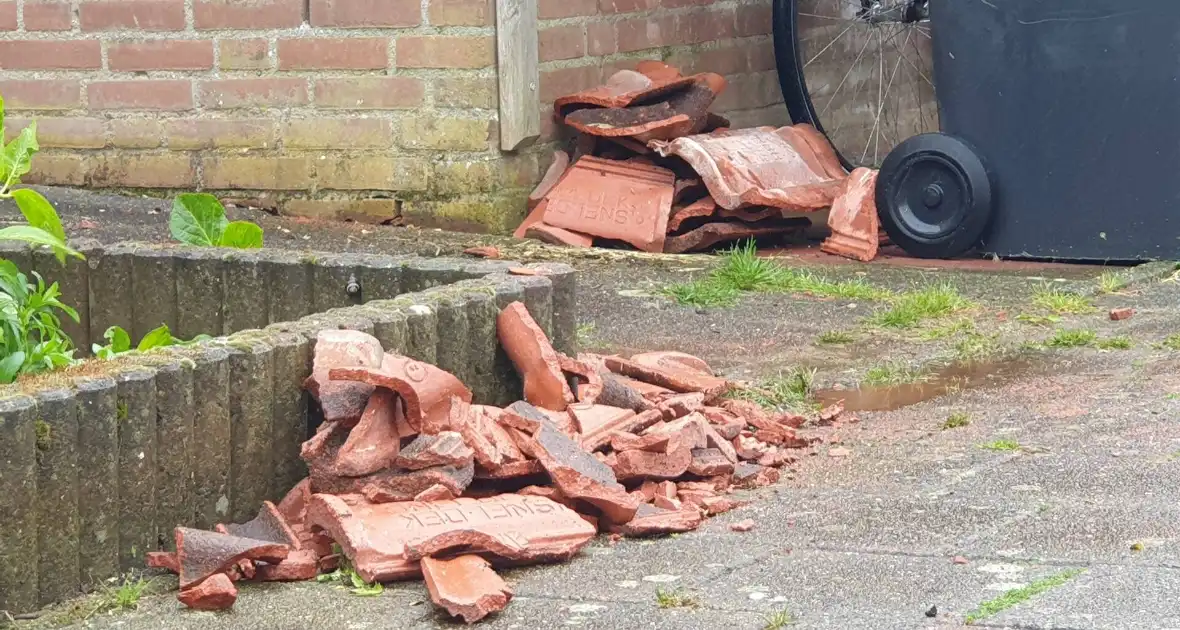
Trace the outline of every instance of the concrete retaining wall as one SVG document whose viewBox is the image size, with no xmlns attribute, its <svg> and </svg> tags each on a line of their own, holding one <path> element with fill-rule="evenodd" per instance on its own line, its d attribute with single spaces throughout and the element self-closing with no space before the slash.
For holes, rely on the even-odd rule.
<svg viewBox="0 0 1180 630">
<path fill-rule="evenodd" d="M 520 383 L 495 336 L 495 318 L 500 307 L 521 299 L 564 352 L 574 352 L 574 273 L 568 266 L 547 264 L 530 266 L 544 275 L 507 275 L 507 262 L 359 256 L 343 257 L 271 251 L 229 253 L 219 250 L 124 245 L 91 250 L 88 262 L 48 271 L 68 288 L 67 303 L 83 304 L 88 316 L 77 329 L 99 337 L 108 324 L 130 325 L 137 335 L 161 322 L 173 323 L 184 337 L 211 330 L 233 334 L 187 347 L 171 347 L 27 379 L 0 392 L 0 607 L 19 613 L 68 597 L 105 578 L 141 566 L 145 552 L 170 547 L 175 525 L 200 527 L 252 518 L 263 500 L 277 500 L 306 473 L 298 451 L 309 430 L 309 405 L 301 383 L 310 373 L 313 342 L 319 330 L 339 328 L 363 330 L 378 336 L 384 347 L 452 370 L 472 388 L 478 402 L 506 405 L 520 397 Z M 353 278 L 360 293 L 345 290 Z"/>
</svg>

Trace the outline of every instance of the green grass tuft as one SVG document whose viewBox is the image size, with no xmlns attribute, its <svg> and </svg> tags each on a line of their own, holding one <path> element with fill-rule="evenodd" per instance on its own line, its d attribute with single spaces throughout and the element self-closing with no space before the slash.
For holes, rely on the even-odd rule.
<svg viewBox="0 0 1180 630">
<path fill-rule="evenodd" d="M 845 331 L 838 331 L 832 330 L 820 334 L 817 338 L 817 342 L 821 344 L 834 345 L 853 343 L 855 339 L 854 335 Z"/>
<path fill-rule="evenodd" d="M 954 412 L 944 421 L 941 428 L 947 430 L 965 427 L 970 424 L 970 418 L 965 412 Z"/>
<path fill-rule="evenodd" d="M 151 592 L 152 584 L 151 580 L 129 575 L 114 579 L 114 585 L 104 585 L 98 590 L 97 605 L 93 613 L 102 613 L 137 609 L 141 598 Z"/>
<path fill-rule="evenodd" d="M 975 323 L 968 319 L 959 319 L 954 321 L 922 331 L 921 338 L 926 341 L 931 341 L 949 338 L 962 333 L 974 333 L 975 329 Z"/>
<path fill-rule="evenodd" d="M 1180 333 L 1176 333 L 1165 338 L 1161 345 L 1165 348 L 1171 350 L 1180 350 Z"/>
<path fill-rule="evenodd" d="M 1132 338 L 1125 336 L 1116 336 L 1097 340 L 1095 346 L 1100 349 L 1111 350 L 1124 350 L 1131 349 L 1133 345 Z"/>
<path fill-rule="evenodd" d="M 874 314 L 870 319 L 870 323 L 880 326 L 895 328 L 912 328 L 926 320 L 939 318 L 966 310 L 973 304 L 961 295 L 955 287 L 946 283 L 927 287 L 895 296 L 891 301 L 890 307 Z"/>
<path fill-rule="evenodd" d="M 1100 292 L 1104 294 L 1115 293 L 1129 285 L 1130 281 L 1126 274 L 1121 271 L 1106 271 L 1101 274 L 1098 279 L 1098 287 Z"/>
<path fill-rule="evenodd" d="M 740 294 L 738 290 L 717 283 L 709 279 L 704 279 L 693 282 L 674 285 L 664 288 L 662 292 L 682 305 L 700 308 L 725 307 L 735 305 Z"/>
<path fill-rule="evenodd" d="M 1021 448 L 1020 444 L 1016 441 L 1012 440 L 997 440 L 980 445 L 980 448 L 988 450 L 1004 452 L 1015 451 Z"/>
<path fill-rule="evenodd" d="M 1079 294 L 1048 285 L 1044 285 L 1033 294 L 1032 299 L 1034 305 L 1056 314 L 1078 314 L 1091 312 L 1095 309 L 1087 298 Z"/>
<path fill-rule="evenodd" d="M 996 598 L 981 604 L 974 610 L 967 614 L 965 624 L 972 624 L 997 614 L 1007 609 L 1022 603 L 1043 593 L 1063 585 L 1081 573 L 1083 569 L 1070 569 L 1038 580 L 1026 586 L 1008 591 Z"/>
<path fill-rule="evenodd" d="M 781 411 L 804 412 L 813 410 L 817 405 L 810 399 L 814 392 L 813 383 L 816 373 L 816 369 L 795 368 L 764 380 L 749 388 L 733 390 L 727 396 L 750 401 L 769 410 Z"/>
<path fill-rule="evenodd" d="M 956 343 L 956 358 L 962 362 L 979 362 L 994 357 L 1003 351 L 999 333 L 988 335 L 972 332 Z"/>
<path fill-rule="evenodd" d="M 777 277 L 783 270 L 777 261 L 769 258 L 758 257 L 756 247 L 753 241 L 746 241 L 735 246 L 724 254 L 724 262 L 712 275 L 713 279 L 723 286 L 727 286 L 739 291 L 758 291 L 766 289 L 774 284 Z"/>
<path fill-rule="evenodd" d="M 928 377 L 924 372 L 912 368 L 902 362 L 891 362 L 870 368 L 860 382 L 861 386 L 884 387 L 904 384 L 925 381 Z"/>
<path fill-rule="evenodd" d="M 695 596 L 688 593 L 683 589 L 675 588 L 659 587 L 656 591 L 656 600 L 658 607 L 663 609 L 688 607 L 693 608 L 697 607 L 699 603 Z"/>
<path fill-rule="evenodd" d="M 1097 336 L 1094 331 L 1082 329 L 1058 329 L 1050 339 L 1045 342 L 1045 346 L 1057 348 L 1070 348 L 1083 347 L 1091 345 L 1096 341 Z"/>
<path fill-rule="evenodd" d="M 791 612 L 787 609 L 783 608 L 767 615 L 763 630 L 780 630 L 785 627 L 794 623 L 794 618 Z"/>
<path fill-rule="evenodd" d="M 1049 326 L 1058 323 L 1063 319 L 1059 316 L 1053 315 L 1043 315 L 1021 314 L 1016 317 L 1018 321 L 1032 325 L 1043 326 Z"/>
</svg>

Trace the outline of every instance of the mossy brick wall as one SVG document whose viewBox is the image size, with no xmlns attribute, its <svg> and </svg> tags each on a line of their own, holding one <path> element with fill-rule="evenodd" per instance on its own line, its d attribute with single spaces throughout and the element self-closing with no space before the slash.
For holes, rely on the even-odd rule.
<svg viewBox="0 0 1180 630">
<path fill-rule="evenodd" d="M 298 451 L 309 433 L 309 405 L 301 384 L 310 373 L 314 340 L 320 329 L 359 329 L 375 335 L 387 349 L 449 369 L 471 387 L 478 402 L 505 405 L 519 398 L 521 384 L 496 337 L 495 318 L 502 306 L 522 300 L 563 351 L 575 352 L 574 273 L 568 266 L 552 264 L 529 265 L 543 275 L 507 275 L 507 263 L 363 256 L 348 259 L 264 251 L 236 257 L 217 250 L 162 250 L 126 244 L 91 252 L 88 262 L 57 273 L 89 286 L 89 330 L 100 330 L 108 323 L 154 321 L 193 311 L 195 320 L 242 329 L 195 346 L 160 349 L 31 379 L 0 390 L 0 610 L 21 613 L 70 596 L 105 578 L 142 566 L 144 552 L 171 547 L 174 526 L 212 527 L 215 523 L 250 519 L 264 500 L 276 500 L 307 473 Z M 211 261 L 211 292 L 242 279 L 300 278 L 307 290 L 288 291 L 265 279 L 252 294 L 205 294 L 182 283 L 174 271 L 183 262 L 189 266 Z M 163 284 L 153 293 L 134 296 L 128 288 L 113 297 L 94 293 L 96 288 L 131 287 L 144 276 Z M 338 279 L 357 273 L 362 287 L 361 304 L 350 305 Z M 130 310 L 116 310 L 117 298 L 130 301 Z M 284 321 L 270 319 L 273 314 L 293 314 Z"/>
<path fill-rule="evenodd" d="M 291 215 L 384 221 L 400 215 L 417 224 L 504 231 L 514 227 L 525 214 L 524 197 L 543 171 L 557 134 L 548 106 L 556 96 L 597 85 L 616 69 L 631 67 L 639 59 L 665 59 L 691 72 L 709 70 L 727 75 L 731 86 L 716 105 L 739 126 L 785 121 L 774 73 L 769 0 L 538 0 L 539 88 L 544 133 L 536 145 L 516 153 L 499 152 L 494 2 L 477 0 L 0 0 L 0 90 L 10 111 L 10 132 L 19 131 L 28 119 L 38 119 L 42 149 L 29 180 L 34 183 L 163 192 L 200 189 L 274 206 Z"/>
</svg>

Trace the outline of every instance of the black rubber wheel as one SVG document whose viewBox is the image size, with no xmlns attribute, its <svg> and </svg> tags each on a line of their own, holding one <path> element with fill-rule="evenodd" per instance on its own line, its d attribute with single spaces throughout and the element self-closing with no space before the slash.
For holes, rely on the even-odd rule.
<svg viewBox="0 0 1180 630">
<path fill-rule="evenodd" d="M 913 136 L 899 144 L 886 158 L 879 173 L 875 195 L 881 223 L 891 240 L 909 254 L 920 258 L 951 258 L 961 255 L 978 244 L 993 215 L 992 188 L 985 164 L 976 151 L 961 139 L 940 132 Z"/>
</svg>

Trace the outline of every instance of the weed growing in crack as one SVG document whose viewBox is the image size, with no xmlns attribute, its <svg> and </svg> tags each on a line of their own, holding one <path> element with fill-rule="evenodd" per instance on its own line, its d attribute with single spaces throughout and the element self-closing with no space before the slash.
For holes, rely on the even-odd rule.
<svg viewBox="0 0 1180 630">
<path fill-rule="evenodd" d="M 1178 333 L 1167 336 L 1161 344 L 1164 348 L 1176 351 L 1180 350 L 1180 333 Z"/>
<path fill-rule="evenodd" d="M 1097 283 L 1100 292 L 1104 294 L 1115 293 L 1129 285 L 1130 281 L 1126 274 L 1121 271 L 1105 271 L 1099 277 Z"/>
<path fill-rule="evenodd" d="M 988 359 L 1002 352 L 1003 348 L 998 334 L 986 335 L 972 332 L 958 342 L 957 341 L 955 354 L 957 359 L 962 362 L 976 362 Z"/>
<path fill-rule="evenodd" d="M 794 617 L 788 609 L 784 608 L 767 615 L 763 630 L 780 630 L 785 627 L 794 623 Z"/>
<path fill-rule="evenodd" d="M 861 386 L 884 387 L 919 382 L 926 380 L 927 376 L 924 372 L 915 369 L 901 362 L 895 362 L 871 367 L 860 381 Z"/>
<path fill-rule="evenodd" d="M 1017 321 L 1031 325 L 1042 326 L 1050 326 L 1060 322 L 1063 319 L 1059 316 L 1053 315 L 1043 315 L 1021 314 L 1016 317 Z"/>
<path fill-rule="evenodd" d="M 1044 285 L 1033 294 L 1032 299 L 1033 304 L 1043 309 L 1059 315 L 1064 314 L 1078 314 L 1092 312 L 1094 308 L 1088 298 L 1079 294 L 1048 285 Z"/>
<path fill-rule="evenodd" d="M 700 308 L 725 307 L 735 305 L 740 294 L 736 289 L 718 284 L 707 279 L 688 283 L 677 284 L 664 288 L 662 292 L 682 305 Z"/>
<path fill-rule="evenodd" d="M 943 422 L 941 427 L 943 430 L 947 430 L 965 427 L 970 424 L 970 418 L 965 412 L 954 412 Z"/>
<path fill-rule="evenodd" d="M 1008 452 L 1020 450 L 1021 446 L 1016 440 L 997 440 L 980 445 L 983 449 L 1001 452 Z"/>
<path fill-rule="evenodd" d="M 1045 346 L 1057 348 L 1072 348 L 1090 346 L 1096 341 L 1097 336 L 1094 331 L 1083 329 L 1058 329 L 1052 337 L 1045 342 Z"/>
<path fill-rule="evenodd" d="M 771 410 L 783 410 L 795 412 L 804 412 L 812 410 L 817 406 L 811 399 L 813 392 L 813 385 L 816 369 L 795 368 L 791 370 L 761 381 L 755 386 L 730 392 L 730 397 L 749 401 Z"/>
<path fill-rule="evenodd" d="M 975 330 L 975 324 L 971 320 L 965 319 L 960 319 L 952 322 L 925 330 L 920 335 L 923 340 L 928 341 L 933 341 L 952 337 L 961 333 L 973 334 Z"/>
<path fill-rule="evenodd" d="M 974 305 L 959 293 L 955 286 L 944 283 L 926 287 L 898 295 L 893 298 L 889 307 L 872 315 L 869 321 L 875 325 L 892 328 L 912 328 L 924 321 L 943 317 L 969 309 Z"/>
<path fill-rule="evenodd" d="M 1130 337 L 1124 335 L 1122 336 L 1116 336 L 1097 340 L 1095 344 L 1097 348 L 1107 350 L 1126 350 L 1132 348 L 1133 343 Z"/>
<path fill-rule="evenodd" d="M 844 331 L 838 331 L 832 330 L 820 334 L 817 338 L 817 343 L 828 345 L 838 345 L 852 343 L 855 341 L 855 337 L 851 333 Z"/>
<path fill-rule="evenodd" d="M 656 591 L 656 600 L 658 607 L 663 609 L 672 608 L 696 608 L 699 604 L 697 598 L 683 589 L 677 588 L 659 587 Z"/>
<path fill-rule="evenodd" d="M 759 291 L 767 289 L 775 283 L 777 277 L 783 270 L 780 264 L 772 259 L 758 257 L 755 244 L 750 240 L 734 246 L 725 254 L 722 266 L 715 270 L 712 276 L 716 282 L 739 291 Z"/>
<path fill-rule="evenodd" d="M 964 622 L 969 625 L 987 618 L 1026 601 L 1038 595 L 1063 585 L 1084 571 L 1083 569 L 1070 569 L 1036 581 L 1026 586 L 1008 591 L 996 598 L 980 604 L 976 609 L 967 614 Z"/>
</svg>

